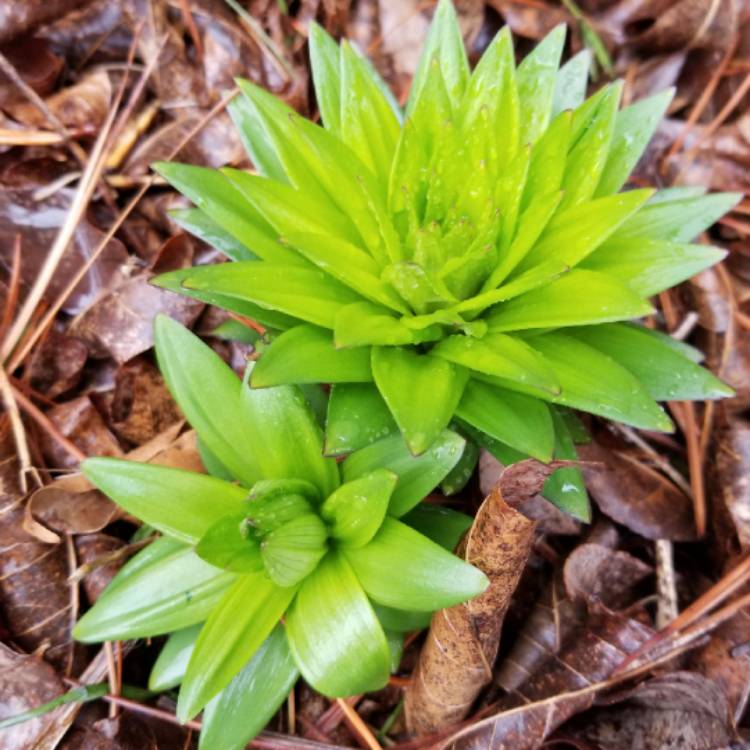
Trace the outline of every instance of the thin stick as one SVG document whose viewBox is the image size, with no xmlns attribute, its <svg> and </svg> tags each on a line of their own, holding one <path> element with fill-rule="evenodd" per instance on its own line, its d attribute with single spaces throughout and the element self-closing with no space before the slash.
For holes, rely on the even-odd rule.
<svg viewBox="0 0 750 750">
<path fill-rule="evenodd" d="M 17 450 L 20 465 L 19 482 L 23 496 L 28 492 L 28 485 L 26 479 L 26 474 L 31 468 L 31 458 L 24 427 L 14 392 L 10 382 L 4 369 L 0 366 L 0 395 L 4 403 L 10 422 Z"/>
<path fill-rule="evenodd" d="M 348 702 L 338 697 L 336 701 L 343 713 L 346 722 L 362 745 L 369 750 L 384 750 L 369 728 L 356 711 Z"/>
</svg>

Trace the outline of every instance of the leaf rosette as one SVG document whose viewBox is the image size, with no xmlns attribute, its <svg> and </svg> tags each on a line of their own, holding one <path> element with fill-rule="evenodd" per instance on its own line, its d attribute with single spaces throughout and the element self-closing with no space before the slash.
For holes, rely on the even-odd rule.
<svg viewBox="0 0 750 750">
<path fill-rule="evenodd" d="M 183 227 L 218 247 L 235 262 L 168 273 L 156 283 L 254 318 L 277 333 L 250 377 L 253 388 L 314 381 L 333 384 L 326 430 L 328 454 L 343 454 L 362 447 L 385 431 L 400 430 L 414 455 L 429 449 L 449 425 L 491 450 L 505 463 L 528 455 L 541 460 L 576 457 L 567 409 L 576 409 L 648 430 L 671 431 L 672 423 L 657 401 L 717 398 L 731 395 L 730 389 L 698 365 L 696 351 L 633 322 L 654 311 L 648 299 L 724 258 L 724 250 L 690 242 L 740 200 L 737 193 L 706 194 L 699 187 L 621 190 L 672 99 L 670 90 L 620 109 L 622 82 L 608 83 L 587 99 L 588 52 L 580 53 L 559 67 L 566 29 L 558 26 L 517 66 L 507 26 L 496 37 L 472 72 L 451 3 L 440 1 L 404 112 L 362 53 L 345 41 L 339 46 L 319 26 L 311 25 L 309 50 L 322 127 L 304 119 L 266 91 L 243 80 L 229 109 L 258 173 L 163 163 L 154 168 L 196 205 L 175 216 Z M 551 500 L 582 518 L 589 512 L 579 473 L 568 468 L 546 490 Z"/>
<path fill-rule="evenodd" d="M 176 712 L 183 722 L 204 709 L 200 748 L 239 749 L 269 721 L 299 676 L 327 696 L 345 696 L 382 688 L 398 664 L 404 632 L 426 626 L 433 611 L 477 596 L 489 583 L 482 572 L 450 553 L 472 519 L 448 509 L 417 504 L 456 466 L 464 448 L 464 439 L 447 428 L 420 456 L 413 456 L 400 435 L 387 435 L 339 462 L 323 455 L 323 433 L 302 391 L 292 384 L 252 390 L 196 335 L 163 316 L 155 324 L 156 355 L 170 391 L 197 434 L 208 474 L 112 458 L 91 458 L 82 463 L 83 474 L 124 509 L 163 535 L 124 565 L 97 602 L 77 623 L 73 636 L 86 642 L 170 635 L 151 673 L 150 688 L 161 691 L 181 684 Z"/>
</svg>

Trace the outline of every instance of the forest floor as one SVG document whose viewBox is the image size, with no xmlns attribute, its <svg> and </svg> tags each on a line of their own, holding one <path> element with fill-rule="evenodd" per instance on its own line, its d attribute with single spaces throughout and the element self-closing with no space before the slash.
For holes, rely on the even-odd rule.
<svg viewBox="0 0 750 750">
<path fill-rule="evenodd" d="M 144 687 L 159 642 L 85 647 L 71 641 L 71 625 L 142 542 L 133 541 L 134 524 L 74 472 L 85 455 L 132 456 L 188 468 L 200 467 L 196 447 L 156 368 L 152 348 L 152 318 L 164 312 L 204 336 L 238 370 L 251 352 L 250 346 L 222 336 L 226 313 L 154 288 L 148 281 L 156 272 L 222 259 L 217 252 L 178 230 L 166 211 L 186 203 L 148 170 L 152 161 L 173 159 L 213 167 L 250 165 L 225 110 L 238 75 L 260 83 L 306 115 L 316 117 L 305 41 L 309 22 L 315 18 L 336 36 L 349 35 L 366 52 L 403 103 L 433 8 L 431 0 L 244 0 L 245 15 L 220 0 L 0 0 L 0 478 L 0 719 L 32 709 L 83 683 L 104 685 L 96 702 L 74 701 L 0 732 L 0 749 L 129 750 L 186 748 L 196 744 L 196 725 L 181 727 L 174 717 L 174 695 L 123 697 L 123 686 Z M 579 524 L 535 498 L 518 504 L 520 514 L 535 521 L 530 556 L 506 613 L 496 666 L 458 660 L 449 672 L 421 677 L 460 694 L 466 678 L 487 685 L 461 722 L 416 738 L 408 733 L 402 703 L 421 650 L 434 634 L 410 636 L 399 670 L 384 691 L 344 700 L 327 700 L 300 683 L 280 712 L 251 746 L 273 750 L 344 748 L 540 748 L 690 750 L 750 747 L 750 556 L 750 197 L 700 239 L 730 250 L 724 263 L 659 296 L 654 324 L 705 350 L 708 366 L 736 389 L 736 398 L 719 404 L 670 403 L 678 431 L 666 437 L 590 420 L 592 439 L 583 454 L 598 467 L 585 471 L 595 507 L 592 525 Z M 456 3 L 472 62 L 504 23 L 512 28 L 521 54 L 561 21 L 570 27 L 566 58 L 588 45 L 596 62 L 591 88 L 621 76 L 626 104 L 674 85 L 677 95 L 632 181 L 641 186 L 696 185 L 748 194 L 750 187 L 750 4 L 742 0 L 461 0 Z M 512 488 L 493 459 L 483 455 L 476 476 L 450 504 L 473 514 L 493 488 L 511 502 Z"/>
</svg>

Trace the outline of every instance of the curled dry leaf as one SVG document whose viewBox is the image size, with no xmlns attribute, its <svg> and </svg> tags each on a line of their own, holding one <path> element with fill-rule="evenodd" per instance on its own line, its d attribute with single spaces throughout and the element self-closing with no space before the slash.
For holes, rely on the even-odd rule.
<svg viewBox="0 0 750 750">
<path fill-rule="evenodd" d="M 580 728 L 573 732 L 575 736 L 609 750 L 661 750 L 678 746 L 681 750 L 703 750 L 727 748 L 736 737 L 736 731 L 730 718 L 725 697 L 715 683 L 698 673 L 681 671 L 654 678 L 633 688 L 608 697 L 603 701 L 608 708 L 599 708 L 575 721 Z"/>
<path fill-rule="evenodd" d="M 636 621 L 601 608 L 595 608 L 589 617 L 586 628 L 557 656 L 552 656 L 540 671 L 519 689 L 500 702 L 498 713 L 479 721 L 456 733 L 438 746 L 442 750 L 536 750 L 548 735 L 569 718 L 591 706 L 597 691 L 595 684 L 609 677 L 626 656 L 639 648 L 654 633 L 651 629 Z"/>
<path fill-rule="evenodd" d="M 0 463 L 0 601 L 2 605 L 3 619 L 11 640 L 28 651 L 43 649 L 46 658 L 50 663 L 63 667 L 69 667 L 74 653 L 69 633 L 71 614 L 70 588 L 67 583 L 69 569 L 64 545 L 42 544 L 23 530 L 23 501 L 18 484 L 18 462 L 14 457 Z"/>
<path fill-rule="evenodd" d="M 0 720 L 22 713 L 52 700 L 66 691 L 53 667 L 38 657 L 17 653 L 0 642 Z M 38 747 L 37 743 L 44 735 L 48 726 L 60 715 L 61 708 L 52 712 L 4 729 L 0 729 L 0 746 L 5 750 L 27 750 Z"/>
<path fill-rule="evenodd" d="M 405 699 L 406 719 L 411 731 L 422 734 L 437 730 L 457 722 L 465 716 L 479 693 L 492 680 L 492 669 L 497 653 L 503 620 L 531 550 L 536 523 L 515 508 L 539 492 L 548 476 L 566 462 L 555 462 L 545 465 L 533 460 L 526 460 L 505 468 L 501 474 L 495 487 L 483 503 L 459 551 L 466 560 L 481 569 L 490 579 L 490 586 L 483 594 L 464 604 L 436 612 Z"/>
<path fill-rule="evenodd" d="M 626 552 L 618 551 L 597 543 L 584 543 L 577 547 L 567 558 L 560 574 L 553 577 L 542 596 L 535 605 L 506 658 L 500 661 L 494 682 L 507 692 L 515 691 L 538 672 L 548 660 L 558 654 L 585 625 L 589 608 L 601 604 L 614 611 L 626 608 L 632 601 L 634 588 L 652 572 L 652 568 Z"/>
<path fill-rule="evenodd" d="M 118 456 L 122 455 L 122 450 L 116 438 L 110 431 L 99 413 L 88 396 L 82 396 L 50 408 L 46 414 L 62 435 L 66 437 L 86 455 L 97 455 Z M 40 438 L 41 447 L 53 468 L 76 468 L 79 460 L 64 449 L 52 435 L 45 433 Z"/>
<path fill-rule="evenodd" d="M 690 498 L 661 474 L 644 462 L 641 457 L 629 450 L 607 449 L 595 441 L 579 448 L 580 458 L 601 463 L 602 467 L 583 467 L 587 488 L 601 511 L 610 518 L 649 539 L 668 539 L 674 541 L 690 541 L 695 539 L 692 505 Z"/>
<path fill-rule="evenodd" d="M 8 41 L 33 29 L 37 26 L 51 21 L 84 4 L 90 0 L 24 0 L 20 2 L 16 0 L 0 0 L 0 43 Z"/>
<path fill-rule="evenodd" d="M 112 87 L 109 76 L 103 69 L 97 69 L 84 76 L 76 83 L 55 93 L 46 100 L 47 107 L 65 127 L 77 133 L 95 134 L 106 118 L 109 110 L 112 93 Z M 39 110 L 33 103 L 24 100 L 6 108 L 10 115 L 27 126 L 39 128 L 49 128 L 50 124 L 46 115 Z"/>
</svg>

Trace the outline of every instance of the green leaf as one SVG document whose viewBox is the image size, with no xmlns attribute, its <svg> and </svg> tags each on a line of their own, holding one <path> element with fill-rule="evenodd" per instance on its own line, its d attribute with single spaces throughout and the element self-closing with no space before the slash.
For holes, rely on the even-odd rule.
<svg viewBox="0 0 750 750">
<path fill-rule="evenodd" d="M 560 193 L 562 181 L 566 166 L 570 139 L 572 120 L 572 114 L 567 111 L 559 114 L 552 122 L 548 129 L 534 145 L 531 154 L 531 160 L 521 205 L 524 210 L 535 200 L 539 200 L 543 196 L 547 196 L 551 193 Z M 538 228 L 537 234 L 541 232 L 543 226 Z"/>
<path fill-rule="evenodd" d="M 212 477 L 194 472 L 108 457 L 87 458 L 81 465 L 81 470 L 88 479 L 125 510 L 159 531 L 189 544 L 195 544 L 211 525 L 224 516 L 239 511 L 247 493 L 240 487 Z"/>
<path fill-rule="evenodd" d="M 554 443 L 554 432 L 552 420 L 547 405 L 538 400 L 520 393 L 516 393 L 472 378 L 467 385 L 456 413 L 463 420 L 482 432 L 524 453 L 546 462 L 552 458 Z"/>
<path fill-rule="evenodd" d="M 401 299 L 390 287 L 380 280 L 380 267 L 366 251 L 344 240 L 320 233 L 289 232 L 285 236 L 285 241 L 294 246 L 300 253 L 327 273 L 374 303 L 383 305 L 395 311 L 404 313 L 409 311 Z"/>
<path fill-rule="evenodd" d="M 430 65 L 433 59 L 438 59 L 451 101 L 454 106 L 460 101 L 469 78 L 470 71 L 465 49 L 454 7 L 449 0 L 440 0 L 433 17 L 416 72 L 413 78 L 407 108 L 407 116 L 413 111 L 421 95 L 428 77 Z"/>
<path fill-rule="evenodd" d="M 394 608 L 422 611 L 432 611 L 457 604 L 478 595 L 485 590 L 489 582 L 481 571 L 465 562 L 403 523 L 387 517 L 380 530 L 371 542 L 363 547 L 343 551 L 361 584 L 369 596 L 378 603 Z"/>
<path fill-rule="evenodd" d="M 257 259 L 255 254 L 231 234 L 224 229 L 199 208 L 185 208 L 183 209 L 174 209 L 169 212 L 170 217 L 183 229 L 210 245 L 218 249 L 233 261 Z"/>
<path fill-rule="evenodd" d="M 253 656 L 222 692 L 210 701 L 203 712 L 199 742 L 199 750 L 242 750 L 268 723 L 289 694 L 299 674 L 290 652 L 283 626 L 277 625 Z"/>
<path fill-rule="evenodd" d="M 623 239 L 618 236 L 609 239 L 582 262 L 582 267 L 606 273 L 626 284 L 641 296 L 650 297 L 691 277 L 725 258 L 727 254 L 725 250 L 707 245 L 693 244 L 681 244 L 659 240 L 640 238 Z"/>
<path fill-rule="evenodd" d="M 542 493 L 543 496 L 563 511 L 586 523 L 591 521 L 591 511 L 590 502 L 583 477 L 580 470 L 573 467 L 556 470 L 545 482 Z M 578 456 L 572 437 L 566 422 L 557 409 L 553 408 L 551 412 L 554 424 L 555 434 L 555 459 L 576 460 Z"/>
<path fill-rule="evenodd" d="M 559 24 L 540 41 L 518 66 L 516 77 L 521 113 L 520 129 L 524 143 L 534 143 L 547 128 L 552 106 L 559 63 L 566 35 L 566 28 L 564 24 Z"/>
<path fill-rule="evenodd" d="M 264 565 L 269 576 L 279 586 L 294 586 L 313 571 L 327 551 L 328 530 L 319 516 L 313 513 L 306 513 L 291 520 L 268 533 L 261 542 L 261 553 Z"/>
<path fill-rule="evenodd" d="M 345 39 L 340 45 L 341 85 L 341 140 L 351 147 L 386 188 L 400 132 L 400 124 L 388 99 L 373 75 L 373 71 L 352 48 Z"/>
<path fill-rule="evenodd" d="M 339 484 L 338 469 L 334 460 L 322 457 L 323 446 L 322 433 L 302 393 L 294 386 L 276 386 L 272 388 L 252 389 L 245 385 L 241 392 L 239 410 L 235 417 L 242 421 L 249 435 L 247 446 L 264 479 L 301 479 L 314 483 L 323 497 L 327 497 Z"/>
<path fill-rule="evenodd" d="M 433 354 L 478 372 L 514 380 L 548 390 L 552 393 L 559 393 L 559 385 L 553 371 L 538 354 L 520 338 L 500 333 L 487 335 L 480 339 L 459 335 L 450 336 L 439 343 L 431 350 Z"/>
<path fill-rule="evenodd" d="M 183 280 L 183 286 L 189 290 L 206 291 L 256 303 L 262 307 L 273 309 L 323 327 L 333 328 L 336 313 L 346 305 L 362 300 L 360 296 L 318 269 L 258 262 L 240 262 L 194 268 Z"/>
<path fill-rule="evenodd" d="M 604 354 L 571 336 L 555 332 L 538 335 L 529 340 L 530 345 L 544 355 L 557 374 L 562 387 L 562 394 L 554 398 L 555 402 L 644 429 L 668 432 L 673 429 L 671 421 L 664 412 L 654 401 L 640 382 L 623 367 Z"/>
<path fill-rule="evenodd" d="M 196 554 L 210 564 L 222 569 L 237 573 L 248 573 L 260 570 L 263 566 L 258 542 L 250 533 L 247 517 L 247 511 L 226 516 L 214 523 L 206 532 L 200 540 L 196 547 Z"/>
<path fill-rule="evenodd" d="M 552 108 L 553 117 L 566 110 L 576 109 L 584 100 L 586 92 L 591 61 L 591 54 L 588 49 L 584 49 L 566 62 L 559 70 L 557 76 Z"/>
<path fill-rule="evenodd" d="M 175 163 L 160 162 L 151 166 L 174 187 L 188 198 L 221 228 L 230 234 L 255 255 L 266 260 L 295 265 L 308 264 L 293 251 L 283 246 L 278 240 L 278 234 L 229 179 L 217 170 Z"/>
<path fill-rule="evenodd" d="M 155 692 L 163 692 L 171 689 L 179 685 L 183 678 L 191 655 L 202 626 L 202 623 L 171 633 L 161 650 L 158 657 L 151 670 L 148 683 L 148 690 Z"/>
<path fill-rule="evenodd" d="M 278 336 L 255 365 L 250 380 L 252 387 L 259 388 L 283 384 L 300 383 L 349 383 L 372 382 L 369 347 L 341 349 L 334 348 L 331 332 L 311 325 L 300 325 Z"/>
<path fill-rule="evenodd" d="M 271 309 L 267 309 L 247 300 L 217 293 L 210 289 L 199 291 L 187 288 L 182 284 L 185 280 L 194 276 L 197 269 L 191 267 L 168 272 L 152 278 L 148 282 L 157 287 L 213 305 L 236 313 L 274 329 L 284 330 L 300 323 L 299 319 Z"/>
<path fill-rule="evenodd" d="M 461 398 L 468 376 L 468 371 L 441 358 L 419 354 L 408 349 L 398 348 L 375 347 L 372 351 L 372 369 L 375 383 L 390 409 L 411 451 L 416 455 L 424 452 L 447 426 Z"/>
<path fill-rule="evenodd" d="M 325 455 L 334 456 L 346 454 L 360 449 L 397 431 L 397 426 L 386 403 L 373 383 L 337 383 L 331 389 L 326 420 Z"/>
<path fill-rule="evenodd" d="M 341 68 L 339 47 L 333 38 L 316 22 L 312 21 L 309 26 L 309 42 L 311 66 L 317 102 L 322 121 L 327 129 L 337 134 L 341 132 Z"/>
<path fill-rule="evenodd" d="M 80 620 L 74 628 L 73 635 L 76 639 L 87 643 L 108 640 L 121 640 L 156 636 L 192 625 L 206 619 L 235 577 L 204 562 L 189 548 L 181 547 L 167 555 L 147 564 L 128 574 L 127 579 L 110 588 Z"/>
<path fill-rule="evenodd" d="M 453 495 L 461 491 L 469 482 L 473 476 L 479 460 L 480 450 L 478 445 L 472 441 L 467 441 L 460 460 L 447 476 L 443 480 L 440 485 L 440 489 L 444 495 L 449 496 Z"/>
<path fill-rule="evenodd" d="M 674 89 L 669 89 L 637 102 L 617 112 L 613 134 L 605 166 L 595 192 L 595 196 L 602 196 L 615 193 L 622 188 L 646 148 L 674 95 Z"/>
<path fill-rule="evenodd" d="M 651 194 L 651 190 L 634 190 L 628 192 L 586 202 L 555 214 L 547 225 L 539 240 L 526 255 L 515 271 L 514 275 L 538 265 L 555 260 L 561 261 L 572 268 L 589 255 L 611 235 L 615 232 L 626 219 L 640 208 Z"/>
<path fill-rule="evenodd" d="M 255 653 L 277 624 L 294 596 L 296 588 L 282 589 L 269 580 L 264 571 L 240 576 L 224 595 L 209 616 L 197 640 L 182 683 L 177 704 L 177 715 L 181 722 L 191 719 L 205 706 L 207 702 L 227 686 Z"/>
<path fill-rule="evenodd" d="M 486 317 L 490 332 L 516 331 L 533 328 L 549 328 L 601 323 L 638 318 L 653 312 L 652 306 L 629 288 L 606 274 L 576 269 L 545 286 L 541 287 L 494 307 Z"/>
<path fill-rule="evenodd" d="M 445 549 L 450 551 L 454 550 L 463 536 L 473 524 L 473 518 L 467 515 L 443 506 L 421 503 L 400 518 L 403 522 Z"/>
<path fill-rule="evenodd" d="M 617 239 L 633 238 L 656 240 L 665 240 L 678 243 L 689 242 L 728 212 L 742 199 L 742 193 L 715 193 L 708 195 L 702 195 L 685 197 L 648 203 L 619 227 Z"/>
<path fill-rule="evenodd" d="M 369 345 L 395 346 L 420 343 L 439 339 L 441 335 L 441 328 L 435 324 L 419 331 L 406 326 L 402 319 L 386 308 L 369 302 L 362 301 L 339 308 L 333 326 L 325 325 L 334 328 L 335 347 L 353 347 Z"/>
<path fill-rule="evenodd" d="M 384 469 L 379 469 L 344 484 L 325 500 L 321 508 L 321 517 L 329 523 L 331 536 L 344 546 L 353 547 L 361 546 L 370 541 L 381 525 L 389 505 L 389 501 L 398 480 L 398 475 Z"/>
<path fill-rule="evenodd" d="M 661 401 L 717 399 L 734 396 L 734 391 L 707 370 L 699 366 L 667 344 L 662 335 L 637 325 L 621 324 L 613 324 L 571 329 L 571 335 L 610 357 L 631 372 L 642 384 L 653 399 Z"/>
<path fill-rule="evenodd" d="M 399 477 L 397 484 L 390 501 L 388 514 L 397 517 L 407 512 L 426 496 L 448 473 L 460 459 L 465 442 L 460 436 L 449 430 L 444 430 L 425 453 L 415 457 L 410 453 L 406 444 L 400 434 L 390 436 L 351 454 L 341 465 L 343 480 L 348 482 L 381 468 L 391 471 Z"/>
<path fill-rule="evenodd" d="M 305 496 L 291 492 L 280 495 L 272 493 L 251 499 L 248 504 L 247 515 L 253 525 L 263 534 L 278 528 L 302 515 L 313 513 L 313 507 Z M 278 481 L 280 485 L 287 482 Z"/>
<path fill-rule="evenodd" d="M 432 616 L 432 612 L 416 612 L 396 609 L 379 604 L 373 602 L 373 608 L 381 624 L 387 632 L 404 633 L 412 632 L 422 630 L 429 627 Z"/>
<path fill-rule="evenodd" d="M 347 696 L 379 689 L 387 683 L 389 675 L 390 656 L 386 638 L 371 606 L 349 564 L 340 552 L 330 552 L 311 575 L 304 581 L 286 617 L 287 635 L 291 651 L 299 669 L 306 681 L 319 692 L 330 697 Z"/>
<path fill-rule="evenodd" d="M 260 467 L 252 452 L 249 427 L 236 417 L 240 406 L 241 381 L 219 356 L 190 331 L 166 316 L 161 315 L 156 318 L 154 329 L 155 348 L 160 368 L 170 391 L 188 420 L 211 453 L 243 483 L 250 487 L 260 476 Z"/>
<path fill-rule="evenodd" d="M 609 85 L 601 96 L 598 106 L 579 138 L 574 142 L 568 154 L 562 185 L 564 193 L 560 209 L 568 208 L 588 200 L 593 196 L 607 162 L 616 121 L 618 108 L 623 86 L 621 81 Z"/>
</svg>

